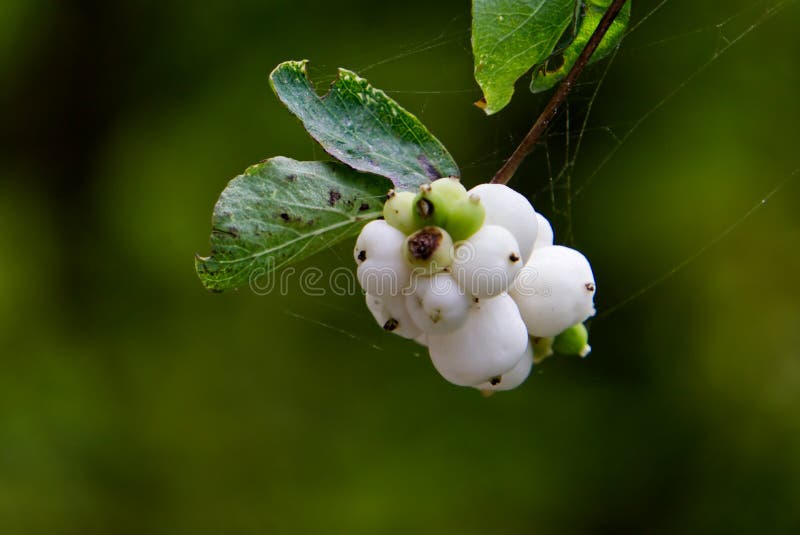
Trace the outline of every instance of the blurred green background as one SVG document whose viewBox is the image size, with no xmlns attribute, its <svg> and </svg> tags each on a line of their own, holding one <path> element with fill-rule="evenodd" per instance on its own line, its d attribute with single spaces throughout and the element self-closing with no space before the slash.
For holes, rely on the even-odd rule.
<svg viewBox="0 0 800 535">
<path fill-rule="evenodd" d="M 216 295 L 203 290 L 193 271 L 193 254 L 207 252 L 211 209 L 227 180 L 257 160 L 276 155 L 315 160 L 325 156 L 268 89 L 267 75 L 280 60 L 308 58 L 321 90 L 339 65 L 355 69 L 419 116 L 455 155 L 469 184 L 485 181 L 515 146 L 548 96 L 530 96 L 523 81 L 510 108 L 488 119 L 471 103 L 481 96 L 471 76 L 468 1 L 271 2 L 266 0 L 85 2 L 61 0 L 4 0 L 0 14 L 2 140 L 0 158 L 0 533 L 543 533 L 797 533 L 800 528 L 800 183 L 798 156 L 800 8 L 795 1 L 764 18 L 772 2 L 669 0 L 626 39 L 597 95 L 571 179 L 549 188 L 548 158 L 555 175 L 575 141 L 603 66 L 588 71 L 566 113 L 513 181 L 555 225 L 557 241 L 578 246 L 592 261 L 598 283 L 598 317 L 591 326 L 593 352 L 588 359 L 550 358 L 517 390 L 485 399 L 473 390 L 453 387 L 438 376 L 418 346 L 380 332 L 358 297 L 304 296 L 294 278 L 286 295 L 257 296 L 246 290 Z M 349 241 L 304 263 L 328 270 L 351 262 Z M 658 2 L 635 1 L 633 21 L 641 21 Z M 674 269 L 671 275 L 619 309 L 613 307 Z M 691 74 L 740 35 L 741 39 L 695 76 Z M 743 221 L 745 214 L 780 183 L 778 191 Z"/>
</svg>

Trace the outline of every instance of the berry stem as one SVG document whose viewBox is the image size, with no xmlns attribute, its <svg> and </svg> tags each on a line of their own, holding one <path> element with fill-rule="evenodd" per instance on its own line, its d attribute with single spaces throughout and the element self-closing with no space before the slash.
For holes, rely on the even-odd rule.
<svg viewBox="0 0 800 535">
<path fill-rule="evenodd" d="M 613 22 L 627 0 L 613 0 L 597 27 L 568 74 L 556 91 L 527 134 L 509 158 L 497 172 L 490 183 L 506 184 L 512 177 L 527 155 L 531 153 L 542 134 L 546 131 L 558 110 L 563 103 Z"/>
</svg>

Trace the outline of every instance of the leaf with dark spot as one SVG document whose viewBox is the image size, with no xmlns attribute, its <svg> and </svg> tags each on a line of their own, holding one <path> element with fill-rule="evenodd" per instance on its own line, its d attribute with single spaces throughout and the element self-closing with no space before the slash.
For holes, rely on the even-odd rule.
<svg viewBox="0 0 800 535">
<path fill-rule="evenodd" d="M 385 94 L 351 71 L 339 68 L 339 76 L 324 97 L 318 96 L 306 73 L 306 61 L 289 61 L 279 65 L 270 75 L 270 82 L 279 99 L 299 118 L 309 133 L 331 155 L 355 169 L 390 178 L 397 190 L 414 190 L 421 184 L 446 176 L 460 176 L 458 167 L 443 145 L 432 135 L 418 119 Z"/>
<path fill-rule="evenodd" d="M 612 0 L 472 0 L 472 45 L 474 61 L 474 76 L 485 97 L 474 103 L 487 114 L 493 114 L 504 108 L 512 98 L 515 82 L 533 68 L 531 91 L 539 92 L 550 88 L 567 75 Z M 622 37 L 630 15 L 631 0 L 628 1 L 593 55 L 591 61 L 599 60 L 616 46 Z"/>
<path fill-rule="evenodd" d="M 553 56 L 540 67 L 534 70 L 530 88 L 532 92 L 537 93 L 550 89 L 565 77 L 572 67 L 594 32 L 610 4 L 611 0 L 588 0 L 582 4 L 578 14 L 577 33 L 573 27 L 569 27 L 562 38 L 562 42 L 567 43 L 557 47 L 561 52 Z M 598 61 L 609 54 L 621 41 L 629 23 L 632 2 L 628 1 L 622 8 L 590 59 L 590 64 Z"/>
<path fill-rule="evenodd" d="M 553 52 L 562 34 L 568 27 L 574 16 L 576 0 L 472 0 L 472 45 L 474 60 L 474 76 L 484 95 L 478 106 L 488 115 L 498 112 L 509 103 L 513 94 L 515 82 L 535 65 L 540 64 Z"/>
<path fill-rule="evenodd" d="M 300 162 L 282 157 L 276 157 L 251 167 L 230 182 L 220 196 L 212 217 L 211 256 L 196 258 L 196 270 L 204 286 L 210 290 L 219 291 L 247 284 L 253 274 L 260 275 L 305 258 L 359 232 L 364 222 L 379 217 L 382 213 L 381 203 L 375 203 L 375 209 L 367 211 L 357 209 L 363 204 L 381 199 L 392 184 L 385 178 L 356 171 L 338 162 Z M 337 192 L 338 198 L 349 202 L 330 204 L 332 190 Z M 292 182 L 285 181 L 288 175 L 296 176 Z"/>
</svg>

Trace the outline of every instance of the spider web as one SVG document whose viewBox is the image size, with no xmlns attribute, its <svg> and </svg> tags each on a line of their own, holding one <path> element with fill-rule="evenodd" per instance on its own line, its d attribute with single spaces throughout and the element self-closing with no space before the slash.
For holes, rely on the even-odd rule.
<svg viewBox="0 0 800 535">
<path fill-rule="evenodd" d="M 781 0 L 776 2 L 755 4 L 727 15 L 719 22 L 700 26 L 651 41 L 627 51 L 622 45 L 626 38 L 647 24 L 649 19 L 669 4 L 671 0 L 661 0 L 628 29 L 623 39 L 600 67 L 597 79 L 580 82 L 562 110 L 553 129 L 543 137 L 537 150 L 543 153 L 547 177 L 546 184 L 533 194 L 535 200 L 545 199 L 552 214 L 561 217 L 565 223 L 560 241 L 570 245 L 575 242 L 573 223 L 573 202 L 601 177 L 601 172 L 625 145 L 634 133 L 650 118 L 672 100 L 730 49 L 796 0 Z M 632 121 L 612 124 L 593 124 L 591 120 L 592 111 L 609 73 L 619 55 L 664 46 L 703 34 L 716 35 L 717 45 L 707 59 Z M 616 303 L 604 308 L 595 319 L 606 318 L 651 291 L 694 262 L 744 224 L 788 184 L 800 175 L 800 167 L 782 177 L 743 214 L 717 233 L 711 240 L 688 246 L 695 251 L 674 263 Z M 354 70 L 364 75 L 375 68 L 448 46 L 458 45 L 469 55 L 469 24 L 463 15 L 452 19 L 440 33 L 430 40 L 412 44 L 396 54 Z M 612 143 L 611 147 L 590 172 L 582 176 L 575 171 L 587 133 L 606 136 Z M 509 132 L 505 137 L 498 132 L 496 136 L 500 141 L 497 148 L 461 165 L 462 169 L 485 168 L 498 169 L 517 142 Z M 430 99 L 461 94 L 476 94 L 475 86 L 464 88 L 438 89 L 384 90 L 389 95 L 420 95 L 424 99 L 418 115 L 423 119 Z M 320 326 L 378 350 L 382 348 L 364 336 L 347 329 L 287 310 L 288 316 Z M 749 15 L 751 21 L 741 30 L 729 35 L 727 27 Z M 336 76 L 318 76 L 319 83 L 332 82 Z M 336 309 L 341 312 L 352 319 L 352 310 Z M 350 261 L 332 249 L 344 264 Z"/>
</svg>

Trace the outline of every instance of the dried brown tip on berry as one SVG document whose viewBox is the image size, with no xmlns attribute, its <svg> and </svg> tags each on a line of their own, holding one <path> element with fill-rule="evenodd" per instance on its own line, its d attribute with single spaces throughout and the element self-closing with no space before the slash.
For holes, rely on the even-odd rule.
<svg viewBox="0 0 800 535">
<path fill-rule="evenodd" d="M 383 326 L 383 330 L 390 332 L 396 330 L 399 325 L 399 321 L 397 319 L 391 318 L 387 320 Z"/>
<path fill-rule="evenodd" d="M 423 193 L 428 193 L 432 191 L 432 187 L 431 184 L 422 184 L 420 187 L 420 191 Z"/>
<path fill-rule="evenodd" d="M 436 227 L 425 227 L 408 239 L 408 249 L 411 256 L 416 259 L 423 260 L 428 260 L 435 253 L 443 239 L 441 231 Z"/>
<path fill-rule="evenodd" d="M 586 290 L 590 292 L 594 292 L 595 290 L 595 285 L 592 283 L 586 283 L 585 286 Z"/>
<path fill-rule="evenodd" d="M 517 262 L 521 259 L 520 258 L 517 254 L 512 252 L 509 257 L 509 260 L 513 263 Z"/>
<path fill-rule="evenodd" d="M 366 260 L 367 259 L 366 250 L 360 250 L 357 257 L 360 262 L 362 262 Z"/>
<path fill-rule="evenodd" d="M 390 189 L 387 193 L 387 199 L 391 199 L 392 198 L 396 195 L 396 191 L 394 189 Z"/>
<path fill-rule="evenodd" d="M 495 376 L 497 377 L 492 377 L 489 382 L 493 386 L 495 386 L 501 382 L 501 376 Z"/>
</svg>

